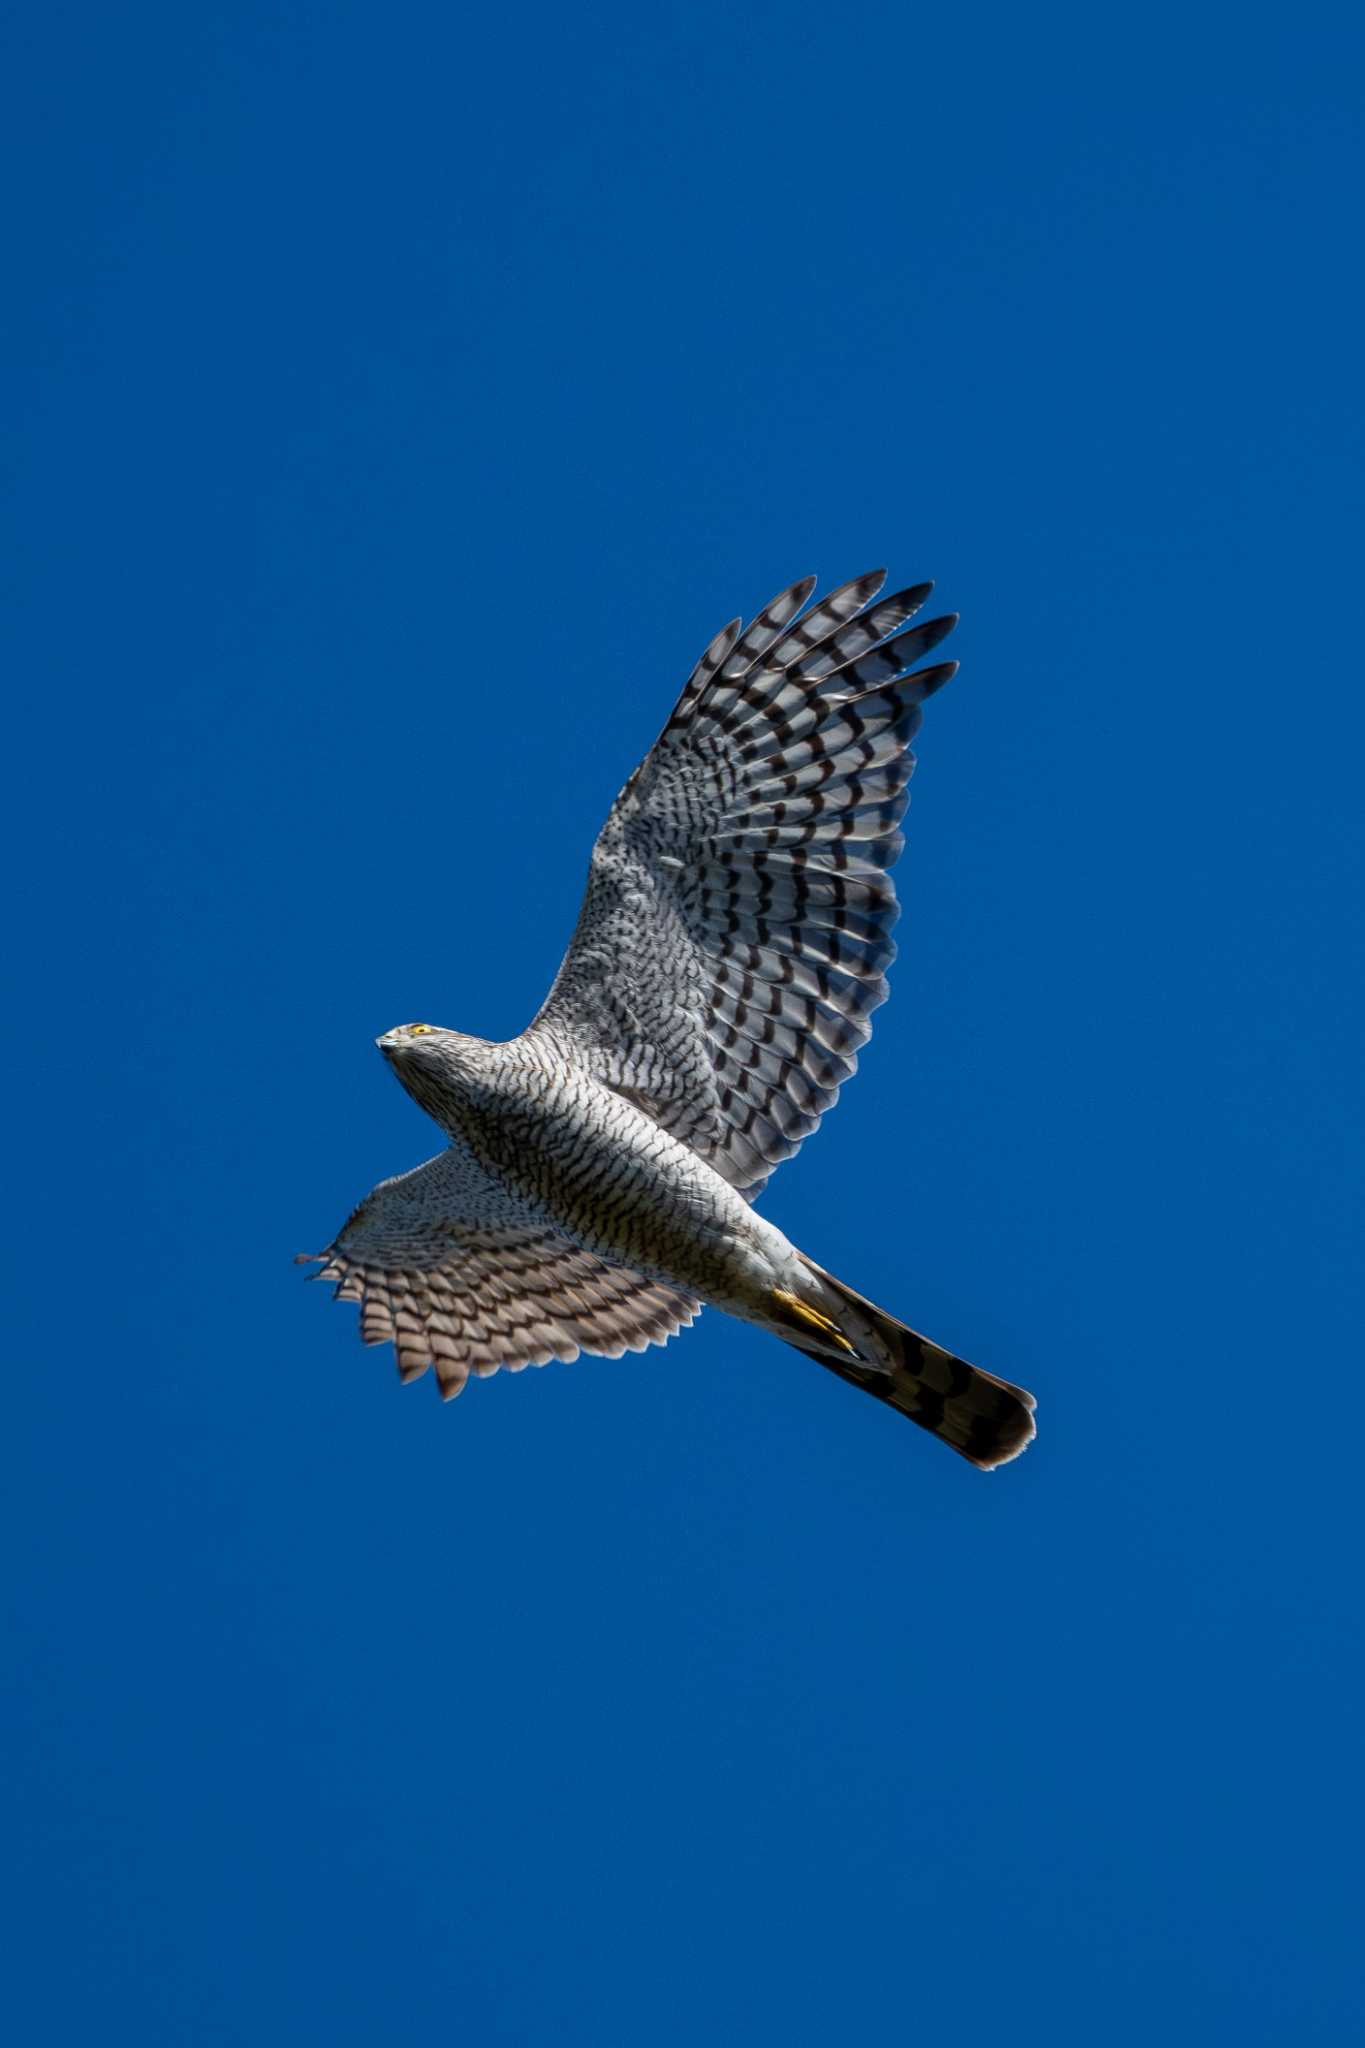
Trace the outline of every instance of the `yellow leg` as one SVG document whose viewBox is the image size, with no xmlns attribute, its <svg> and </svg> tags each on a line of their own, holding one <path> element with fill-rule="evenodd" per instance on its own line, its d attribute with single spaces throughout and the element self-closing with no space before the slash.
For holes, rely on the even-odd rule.
<svg viewBox="0 0 1365 2048">
<path fill-rule="evenodd" d="M 853 1357 L 858 1355 L 853 1345 L 847 1340 L 834 1322 L 822 1312 L 793 1294 L 783 1290 L 773 1290 L 773 1299 L 790 1313 L 813 1328 L 838 1348 Z"/>
</svg>

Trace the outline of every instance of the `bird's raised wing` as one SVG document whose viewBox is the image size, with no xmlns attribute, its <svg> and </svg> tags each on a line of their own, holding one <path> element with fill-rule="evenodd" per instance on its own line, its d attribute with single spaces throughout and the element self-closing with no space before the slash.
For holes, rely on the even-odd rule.
<svg viewBox="0 0 1365 2048">
<path fill-rule="evenodd" d="M 656 744 L 622 790 L 595 845 L 578 925 L 551 992 L 528 1032 L 552 1040 L 699 1152 L 750 1199 L 814 1129 L 852 1073 L 874 1009 L 885 998 L 898 904 L 888 869 L 897 857 L 921 702 L 956 672 L 955 662 L 909 672 L 957 623 L 953 614 L 901 632 L 933 588 L 927 582 L 877 601 L 885 573 L 876 571 L 842 587 L 803 614 L 815 580 L 803 579 L 772 601 L 745 630 L 736 620 L 709 643 Z"/>
<path fill-rule="evenodd" d="M 697 1302 L 624 1268 L 610 1267 L 540 1221 L 488 1176 L 464 1149 L 455 1146 L 407 1173 L 378 1184 L 324 1253 L 316 1278 L 334 1280 L 336 1297 L 359 1303 L 365 1343 L 393 1342 L 401 1377 L 416 1378 L 433 1363 L 443 1399 L 459 1393 L 470 1375 L 576 1358 L 582 1349 L 611 1357 L 663 1343 L 698 1314 Z"/>
</svg>

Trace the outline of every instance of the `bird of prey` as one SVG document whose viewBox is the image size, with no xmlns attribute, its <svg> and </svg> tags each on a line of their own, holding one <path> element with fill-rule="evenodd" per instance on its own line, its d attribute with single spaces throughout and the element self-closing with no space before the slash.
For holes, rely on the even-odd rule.
<svg viewBox="0 0 1365 2048">
<path fill-rule="evenodd" d="M 1033 1437 L 1033 1397 L 921 1336 L 818 1266 L 751 1206 L 777 1164 L 793 1155 L 834 1103 L 886 993 L 898 899 L 888 871 L 898 855 L 921 704 L 956 672 L 956 662 L 915 668 L 957 623 L 953 614 L 908 628 L 933 587 L 926 582 L 881 598 L 884 571 L 854 579 L 808 609 L 814 578 L 792 584 L 745 626 L 734 620 L 706 646 L 657 742 L 618 795 L 594 848 L 578 924 L 546 1002 L 523 1034 L 500 1044 L 420 1022 L 388 1030 L 376 1043 L 401 1083 L 440 1126 L 448 1143 L 433 1159 L 374 1188 L 318 1259 L 340 1298 L 358 1303 L 366 1343 L 392 1342 L 403 1380 L 433 1369 L 443 1397 L 458 1395 L 471 1375 L 663 1344 L 708 1304 L 771 1333 L 911 1419 L 982 1470 L 1013 1459 Z"/>
</svg>

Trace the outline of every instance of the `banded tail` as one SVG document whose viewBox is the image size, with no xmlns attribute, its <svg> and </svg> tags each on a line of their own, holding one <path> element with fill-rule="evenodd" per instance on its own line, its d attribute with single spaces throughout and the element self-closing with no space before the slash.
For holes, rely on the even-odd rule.
<svg viewBox="0 0 1365 2048">
<path fill-rule="evenodd" d="M 804 1264 L 819 1282 L 823 1303 L 820 1309 L 791 1295 L 779 1294 L 773 1332 L 844 1379 L 906 1415 L 980 1469 L 990 1470 L 1018 1456 L 1035 1436 L 1032 1394 L 972 1365 L 920 1335 L 801 1255 Z"/>
</svg>

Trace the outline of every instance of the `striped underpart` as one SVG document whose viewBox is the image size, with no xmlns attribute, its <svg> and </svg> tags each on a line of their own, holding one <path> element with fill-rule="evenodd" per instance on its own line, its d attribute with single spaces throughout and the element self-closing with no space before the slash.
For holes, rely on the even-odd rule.
<svg viewBox="0 0 1365 2048">
<path fill-rule="evenodd" d="M 881 599 L 882 571 L 855 579 L 805 611 L 814 580 L 805 578 L 777 596 L 746 628 L 733 621 L 707 645 L 656 745 L 622 792 L 598 841 L 579 927 L 554 989 L 532 1030 L 570 1037 L 602 1077 L 642 1104 L 750 1198 L 813 1131 L 853 1072 L 875 1008 L 886 998 L 898 904 L 888 870 L 900 851 L 914 736 L 924 700 L 955 672 L 956 663 L 913 669 L 956 624 L 952 614 L 904 630 L 933 587 L 925 582 Z M 632 980 L 629 1004 L 613 1001 L 607 981 L 624 966 Z"/>
</svg>

